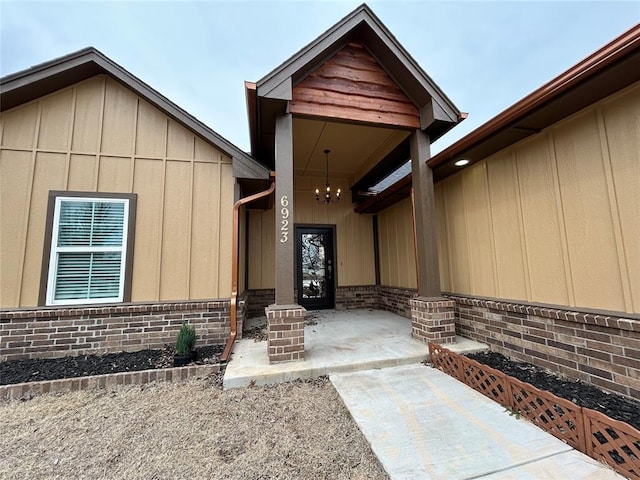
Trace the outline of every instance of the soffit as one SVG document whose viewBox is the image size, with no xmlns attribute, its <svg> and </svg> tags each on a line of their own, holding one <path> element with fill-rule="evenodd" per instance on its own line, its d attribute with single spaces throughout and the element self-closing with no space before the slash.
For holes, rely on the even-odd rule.
<svg viewBox="0 0 640 480">
<path fill-rule="evenodd" d="M 294 118 L 293 123 L 294 153 L 294 171 L 296 175 L 319 176 L 325 176 L 325 157 L 323 151 L 327 149 L 331 150 L 329 157 L 329 175 L 346 178 L 353 182 L 361 178 L 375 166 L 409 136 L 410 132 L 404 130 L 338 122 L 334 122 L 304 118 Z"/>
</svg>

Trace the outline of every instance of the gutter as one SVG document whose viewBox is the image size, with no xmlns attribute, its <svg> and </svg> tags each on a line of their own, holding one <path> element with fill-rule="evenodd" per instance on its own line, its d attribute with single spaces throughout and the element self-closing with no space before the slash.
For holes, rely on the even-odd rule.
<svg viewBox="0 0 640 480">
<path fill-rule="evenodd" d="M 427 165 L 433 169 L 442 164 L 451 160 L 495 134 L 508 127 L 536 109 L 552 101 L 572 88 L 587 80 L 608 67 L 626 55 L 633 52 L 640 47 L 640 24 L 633 27 L 549 82 L 545 84 L 522 99 L 441 152 L 427 160 Z"/>
<path fill-rule="evenodd" d="M 232 289 L 230 303 L 230 335 L 220 360 L 222 362 L 227 362 L 231 354 L 231 351 L 237 335 L 237 307 L 238 285 L 239 242 L 239 211 L 240 207 L 256 200 L 267 196 L 274 192 L 275 188 L 275 172 L 270 172 L 270 185 L 268 189 L 263 191 L 239 200 L 234 204 L 233 215 L 232 246 Z"/>
</svg>

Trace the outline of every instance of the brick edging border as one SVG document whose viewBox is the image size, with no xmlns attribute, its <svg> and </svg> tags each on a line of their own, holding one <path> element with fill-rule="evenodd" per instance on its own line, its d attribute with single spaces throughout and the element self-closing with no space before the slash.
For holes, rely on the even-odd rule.
<svg viewBox="0 0 640 480">
<path fill-rule="evenodd" d="M 461 305 L 466 305 L 503 311 L 524 314 L 585 324 L 614 328 L 629 331 L 640 331 L 640 320 L 612 315 L 591 313 L 584 312 L 573 310 L 568 310 L 510 302 L 497 301 L 457 295 L 456 294 L 443 294 L 444 297 L 452 300 Z"/>
<path fill-rule="evenodd" d="M 155 382 L 178 382 L 193 378 L 206 376 L 220 371 L 220 364 L 212 364 L 208 365 L 195 365 L 182 367 L 155 369 L 80 377 L 40 381 L 6 385 L 0 385 L 0 400 L 13 400 L 30 399 L 37 395 L 49 393 L 62 393 L 85 390 L 94 390 L 104 388 L 111 388 L 121 385 L 137 385 Z"/>
</svg>

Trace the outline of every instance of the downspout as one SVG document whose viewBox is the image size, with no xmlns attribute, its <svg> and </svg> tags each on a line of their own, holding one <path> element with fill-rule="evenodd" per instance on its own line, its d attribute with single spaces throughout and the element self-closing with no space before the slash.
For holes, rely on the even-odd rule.
<svg viewBox="0 0 640 480">
<path fill-rule="evenodd" d="M 238 288 L 239 238 L 239 208 L 244 205 L 271 194 L 275 189 L 275 172 L 270 172 L 270 184 L 269 189 L 241 199 L 234 204 L 233 215 L 232 248 L 232 287 L 230 303 L 230 335 L 220 360 L 222 362 L 228 361 L 234 343 L 237 335 L 237 304 Z"/>
</svg>

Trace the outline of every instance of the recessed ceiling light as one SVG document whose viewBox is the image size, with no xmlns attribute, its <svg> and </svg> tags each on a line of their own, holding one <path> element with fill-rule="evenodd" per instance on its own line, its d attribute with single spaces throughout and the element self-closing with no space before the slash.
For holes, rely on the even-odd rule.
<svg viewBox="0 0 640 480">
<path fill-rule="evenodd" d="M 461 167 L 466 165 L 470 163 L 470 160 L 466 159 L 460 159 L 453 164 L 456 166 Z"/>
</svg>

